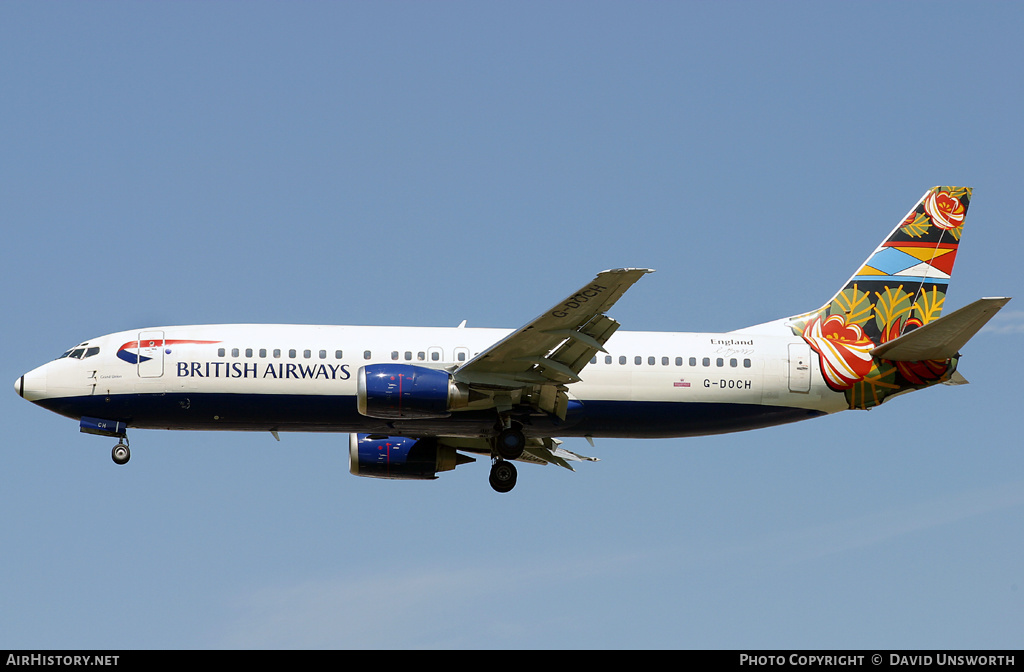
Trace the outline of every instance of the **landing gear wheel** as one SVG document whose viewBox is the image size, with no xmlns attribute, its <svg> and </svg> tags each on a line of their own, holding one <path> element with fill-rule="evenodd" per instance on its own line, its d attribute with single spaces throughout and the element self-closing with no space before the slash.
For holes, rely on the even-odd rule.
<svg viewBox="0 0 1024 672">
<path fill-rule="evenodd" d="M 511 491 L 515 486 L 517 479 L 517 471 L 514 465 L 510 462 L 503 460 L 496 460 L 492 466 L 490 473 L 489 481 L 492 488 L 499 493 L 505 493 Z"/>
<path fill-rule="evenodd" d="M 130 451 L 128 445 L 119 442 L 112 450 L 111 456 L 113 461 L 119 465 L 125 465 L 130 459 Z"/>
<path fill-rule="evenodd" d="M 514 427 L 503 429 L 495 439 L 495 450 L 504 460 L 514 460 L 519 458 L 523 453 L 526 441 L 525 436 L 522 431 Z"/>
</svg>

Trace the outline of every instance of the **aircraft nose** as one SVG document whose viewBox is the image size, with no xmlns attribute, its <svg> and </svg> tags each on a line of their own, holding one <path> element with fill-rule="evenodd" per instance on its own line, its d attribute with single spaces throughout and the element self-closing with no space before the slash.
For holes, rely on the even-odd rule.
<svg viewBox="0 0 1024 672">
<path fill-rule="evenodd" d="M 46 374 L 40 367 L 23 375 L 15 381 L 15 391 L 22 397 L 30 401 L 34 401 L 46 397 Z"/>
</svg>

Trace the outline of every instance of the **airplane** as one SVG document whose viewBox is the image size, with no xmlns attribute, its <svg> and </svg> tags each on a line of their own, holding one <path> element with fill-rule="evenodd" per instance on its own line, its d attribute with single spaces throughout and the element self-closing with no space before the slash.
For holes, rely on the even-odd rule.
<svg viewBox="0 0 1024 672">
<path fill-rule="evenodd" d="M 519 477 L 514 462 L 557 465 L 573 470 L 572 463 L 597 460 L 565 449 L 560 438 L 660 438 L 708 435 L 780 425 L 851 409 L 869 409 L 900 394 L 942 383 L 955 385 L 968 382 L 956 371 L 962 347 L 1011 299 L 1004 297 L 983 298 L 941 317 L 972 189 L 945 186 L 930 188 L 832 298 L 816 310 L 725 333 L 624 332 L 606 312 L 650 269 L 626 268 L 605 271 L 519 329 L 407 327 L 279 325 L 218 325 L 149 327 L 88 339 L 15 380 L 15 392 L 33 403 L 79 422 L 81 432 L 118 438 L 111 457 L 119 465 L 130 461 L 127 429 L 234 430 L 272 432 L 349 432 L 349 471 L 357 476 L 395 479 L 434 479 L 479 455 L 491 460 L 489 483 L 496 492 L 511 492 Z"/>
</svg>

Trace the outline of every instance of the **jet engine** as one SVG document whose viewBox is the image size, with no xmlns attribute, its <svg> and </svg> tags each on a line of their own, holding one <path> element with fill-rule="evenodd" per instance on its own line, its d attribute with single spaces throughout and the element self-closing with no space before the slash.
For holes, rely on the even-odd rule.
<svg viewBox="0 0 1024 672">
<path fill-rule="evenodd" d="M 390 479 L 425 480 L 435 479 L 438 472 L 448 471 L 463 463 L 474 462 L 473 458 L 458 453 L 453 447 L 440 443 L 437 438 L 380 437 L 373 435 L 351 433 L 350 438 L 350 473 L 356 476 Z"/>
<path fill-rule="evenodd" d="M 454 381 L 449 373 L 443 370 L 404 364 L 372 364 L 359 369 L 357 381 L 357 407 L 360 414 L 370 417 L 385 419 L 424 419 L 449 417 L 452 409 L 467 406 L 469 391 Z"/>
</svg>

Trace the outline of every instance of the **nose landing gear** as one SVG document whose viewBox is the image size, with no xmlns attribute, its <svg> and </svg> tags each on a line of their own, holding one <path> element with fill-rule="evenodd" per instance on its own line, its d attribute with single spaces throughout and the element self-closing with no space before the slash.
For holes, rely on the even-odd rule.
<svg viewBox="0 0 1024 672">
<path fill-rule="evenodd" d="M 119 465 L 125 465 L 130 459 L 130 450 L 127 442 L 127 438 L 125 436 L 112 450 L 111 457 L 114 462 Z"/>
</svg>

